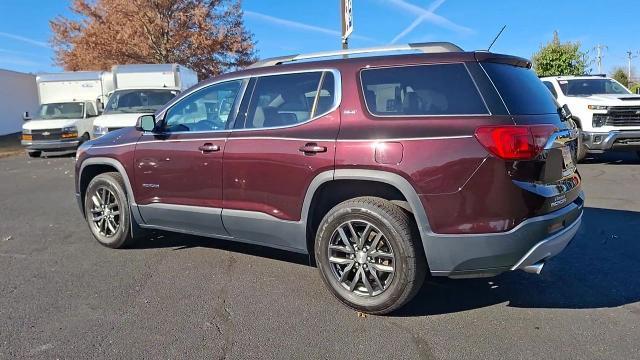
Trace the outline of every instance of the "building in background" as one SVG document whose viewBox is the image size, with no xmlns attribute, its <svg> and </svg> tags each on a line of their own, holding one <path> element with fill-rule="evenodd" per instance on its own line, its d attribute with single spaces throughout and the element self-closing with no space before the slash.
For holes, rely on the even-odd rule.
<svg viewBox="0 0 640 360">
<path fill-rule="evenodd" d="M 23 118 L 23 113 L 28 111 L 31 115 L 36 113 L 39 105 L 38 100 L 38 95 L 36 83 L 36 76 L 33 74 L 22 73 L 8 70 L 0 69 L 0 136 L 19 132 L 22 130 Z"/>
</svg>

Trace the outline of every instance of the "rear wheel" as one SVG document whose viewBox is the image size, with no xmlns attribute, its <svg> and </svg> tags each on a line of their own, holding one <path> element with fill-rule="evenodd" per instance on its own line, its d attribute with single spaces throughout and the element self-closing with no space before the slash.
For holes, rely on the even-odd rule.
<svg viewBox="0 0 640 360">
<path fill-rule="evenodd" d="M 415 296 L 422 284 L 427 271 L 425 259 L 418 242 L 419 236 L 415 223 L 407 212 L 390 202 L 383 199 L 372 197 L 360 197 L 339 204 L 329 211 L 320 224 L 315 243 L 315 254 L 320 272 L 324 282 L 338 299 L 348 306 L 367 313 L 384 314 L 398 309 Z"/>
<path fill-rule="evenodd" d="M 110 172 L 101 174 L 92 179 L 87 188 L 84 201 L 85 215 L 91 231 L 94 236 L 99 243 L 105 246 L 113 248 L 122 248 L 130 245 L 133 241 L 131 233 L 131 217 L 130 210 L 123 180 L 120 174 L 115 172 Z"/>
<path fill-rule="evenodd" d="M 29 157 L 34 158 L 39 158 L 41 155 L 41 151 L 28 151 L 27 153 Z"/>
</svg>

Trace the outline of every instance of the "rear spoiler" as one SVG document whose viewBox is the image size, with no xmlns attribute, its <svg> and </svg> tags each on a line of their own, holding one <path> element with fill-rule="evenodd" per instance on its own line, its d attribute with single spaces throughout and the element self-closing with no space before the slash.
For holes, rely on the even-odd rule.
<svg viewBox="0 0 640 360">
<path fill-rule="evenodd" d="M 474 53 L 476 61 L 481 62 L 489 62 L 507 64 L 520 67 L 527 68 L 532 68 L 532 63 L 527 59 L 515 56 L 485 52 L 478 51 Z"/>
</svg>

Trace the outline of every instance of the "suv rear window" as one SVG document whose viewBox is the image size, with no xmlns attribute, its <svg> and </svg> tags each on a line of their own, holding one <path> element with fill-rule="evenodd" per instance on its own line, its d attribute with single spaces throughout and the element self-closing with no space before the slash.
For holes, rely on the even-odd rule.
<svg viewBox="0 0 640 360">
<path fill-rule="evenodd" d="M 464 115 L 488 114 L 488 111 L 464 63 L 452 64 L 422 65 L 367 69 L 361 70 L 361 79 L 365 102 L 368 110 L 372 114 L 378 116 L 397 116 Z"/>
<path fill-rule="evenodd" d="M 484 62 L 482 65 L 492 80 L 505 103 L 510 113 L 514 115 L 525 115 L 548 114 L 557 113 L 557 106 L 550 91 L 537 76 L 533 70 L 508 64 Z"/>
</svg>

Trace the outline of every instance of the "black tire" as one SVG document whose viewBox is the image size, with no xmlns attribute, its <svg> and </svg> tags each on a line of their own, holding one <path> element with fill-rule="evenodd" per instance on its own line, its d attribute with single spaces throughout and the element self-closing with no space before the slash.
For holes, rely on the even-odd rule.
<svg viewBox="0 0 640 360">
<path fill-rule="evenodd" d="M 27 151 L 28 156 L 32 158 L 39 158 L 41 155 L 41 151 Z"/>
<path fill-rule="evenodd" d="M 93 235 L 100 244 L 112 248 L 123 248 L 132 245 L 133 239 L 131 230 L 132 222 L 130 208 L 125 189 L 124 181 L 119 173 L 115 172 L 109 172 L 100 174 L 91 180 L 85 193 L 84 204 L 86 220 Z M 111 219 L 101 223 L 93 221 L 94 216 L 105 218 L 106 209 L 98 204 L 101 203 L 107 207 L 111 199 L 117 204 L 117 207 L 113 207 L 107 218 L 111 217 Z M 95 208 L 101 208 L 102 213 L 95 213 Z M 118 225 L 111 227 L 111 220 Z M 109 193 L 105 192 L 105 188 Z"/>
<path fill-rule="evenodd" d="M 577 141 L 576 158 L 578 162 L 582 161 L 586 156 L 587 154 L 587 150 L 585 146 L 583 145 L 582 134 L 580 130 Z"/>
<path fill-rule="evenodd" d="M 86 133 L 80 138 L 79 142 L 78 147 L 80 146 L 87 141 L 91 140 L 90 139 L 90 135 L 87 133 Z"/>
<path fill-rule="evenodd" d="M 374 197 L 359 197 L 338 204 L 327 213 L 320 224 L 315 241 L 315 255 L 318 268 L 324 282 L 333 294 L 344 304 L 359 311 L 374 314 L 384 314 L 389 313 L 401 307 L 414 297 L 421 287 L 428 270 L 416 224 L 411 215 L 397 205 L 383 199 Z M 380 279 L 371 277 L 372 269 L 369 246 L 364 246 L 360 249 L 367 249 L 367 260 L 356 265 L 357 261 L 351 260 L 353 266 L 357 266 L 358 270 L 345 265 L 342 275 L 360 271 L 368 277 L 369 286 L 365 288 L 364 281 L 361 277 L 362 286 L 358 287 L 369 293 L 367 294 L 358 293 L 348 289 L 346 283 L 340 281 L 335 258 L 332 263 L 329 259 L 330 254 L 329 245 L 338 241 L 339 228 L 352 222 L 372 225 L 376 232 L 382 233 L 392 249 L 394 274 L 384 289 L 378 286 L 379 293 L 369 292 L 374 283 L 371 279 L 378 280 L 377 284 L 381 284 Z M 360 233 L 356 231 L 357 237 L 368 238 L 376 236 L 360 236 L 365 230 Z M 363 251 L 354 251 L 357 260 Z M 351 249 L 358 250 L 356 243 Z M 355 258 L 345 252 L 346 257 Z"/>
</svg>

